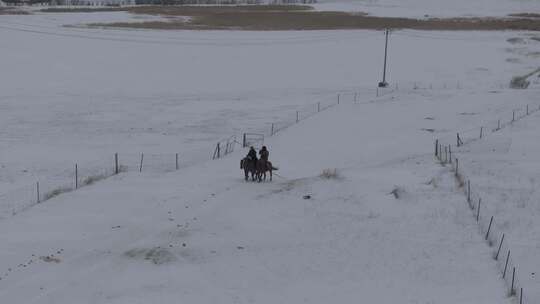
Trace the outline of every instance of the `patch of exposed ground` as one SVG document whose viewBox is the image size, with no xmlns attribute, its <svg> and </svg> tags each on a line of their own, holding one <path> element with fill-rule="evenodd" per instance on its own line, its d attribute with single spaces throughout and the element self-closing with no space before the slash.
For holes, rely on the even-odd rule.
<svg viewBox="0 0 540 304">
<path fill-rule="evenodd" d="M 381 29 L 385 28 L 427 30 L 523 30 L 540 31 L 540 19 L 519 18 L 445 18 L 417 19 L 369 16 L 361 13 L 311 11 L 309 6 L 239 6 L 217 7 L 185 6 L 143 6 L 125 8 L 129 12 L 135 14 L 145 14 L 165 16 L 186 16 L 191 17 L 188 22 L 181 20 L 138 22 L 97 23 L 89 25 L 96 27 L 112 27 L 179 30 L 177 29 L 198 30 L 325 30 L 350 29 Z"/>
<path fill-rule="evenodd" d="M 103 12 L 125 11 L 126 11 L 126 9 L 121 7 L 100 7 L 94 8 L 90 7 L 86 8 L 81 7 L 73 8 L 52 7 L 50 8 L 41 9 L 40 12 L 51 13 L 82 13 Z"/>
<path fill-rule="evenodd" d="M 530 81 L 527 79 L 535 74 L 540 73 L 540 68 L 537 69 L 525 75 L 521 76 L 514 76 L 511 81 L 510 83 L 510 87 L 516 89 L 525 89 L 529 86 L 530 82 Z"/>
<path fill-rule="evenodd" d="M 540 19 L 540 13 L 517 13 L 513 14 L 508 15 L 512 17 L 529 18 L 535 18 Z"/>
<path fill-rule="evenodd" d="M 511 38 L 507 39 L 507 43 L 508 42 L 512 44 L 525 44 L 526 42 L 524 38 L 516 37 Z"/>
<path fill-rule="evenodd" d="M 11 7 L 0 7 L 0 15 L 26 15 L 30 14 L 29 12 Z"/>
<path fill-rule="evenodd" d="M 130 258 L 138 260 L 144 260 L 149 261 L 156 265 L 159 265 L 176 261 L 177 259 L 175 255 L 171 253 L 168 249 L 159 247 L 153 247 L 155 248 L 150 248 L 132 249 L 124 253 L 124 255 Z"/>
<path fill-rule="evenodd" d="M 176 6 L 170 5 L 165 5 L 163 6 L 145 6 L 123 7 L 100 7 L 94 8 L 90 7 L 66 8 L 49 8 L 41 9 L 40 12 L 51 13 L 76 13 L 99 12 L 128 11 L 133 13 L 142 14 L 176 16 L 182 16 L 180 12 L 188 12 L 195 15 L 198 14 L 212 12 L 243 12 L 266 11 L 305 11 L 312 10 L 312 7 L 303 5 L 232 5 L 210 6 L 196 6 L 180 5 Z"/>
</svg>

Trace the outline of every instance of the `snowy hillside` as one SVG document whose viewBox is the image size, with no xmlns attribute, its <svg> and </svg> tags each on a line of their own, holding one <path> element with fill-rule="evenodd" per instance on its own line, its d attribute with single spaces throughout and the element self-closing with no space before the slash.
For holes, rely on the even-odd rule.
<svg viewBox="0 0 540 304">
<path fill-rule="evenodd" d="M 85 14 L 41 14 L 0 17 L 0 146 L 0 298 L 7 303 L 340 303 L 361 302 L 398 303 L 513 303 L 497 263 L 448 168 L 438 165 L 433 154 L 433 140 L 455 141 L 456 133 L 468 134 L 499 117 L 509 117 L 516 108 L 540 107 L 537 78 L 527 90 L 509 89 L 510 79 L 539 69 L 540 34 L 528 32 L 449 32 L 395 31 L 390 35 L 388 89 L 376 90 L 382 71 L 384 33 L 377 31 L 165 31 L 88 29 L 82 24 L 115 20 L 152 20 L 158 18 L 114 12 Z M 519 267 L 519 286 L 525 288 L 527 303 L 540 302 L 536 280 L 537 266 L 536 179 L 538 113 L 457 152 L 486 199 L 487 214 L 497 214 L 496 230 L 506 232 Z M 220 160 L 210 160 L 217 141 L 246 132 L 264 133 L 271 159 L 278 168 L 272 182 L 245 182 L 238 163 L 247 151 L 238 148 Z M 119 152 L 121 165 L 140 163 L 140 170 L 131 170 L 55 196 L 31 207 L 18 209 L 18 196 L 35 200 L 37 186 L 73 180 L 73 170 L 113 170 L 113 155 Z M 368 1 L 359 7 L 394 7 L 396 14 L 419 15 L 425 1 L 405 6 L 395 2 Z M 155 162 L 173 164 L 177 152 L 180 157 L 179 169 L 148 170 Z M 523 7 L 500 0 L 501 13 L 506 6 L 518 11 Z M 272 136 L 270 128 L 291 125 Z M 536 2 L 518 2 L 532 9 Z M 317 113 L 319 103 L 330 108 Z"/>
<path fill-rule="evenodd" d="M 306 301 L 310 303 L 347 302 L 353 299 L 378 299 L 383 302 L 506 303 L 504 288 L 489 257 L 488 248 L 483 244 L 459 195 L 451 188 L 434 190 L 445 171 L 433 165 L 431 151 L 424 153 L 430 135 L 422 136 L 414 125 L 423 123 L 421 118 L 377 124 L 379 141 L 370 136 L 371 116 L 382 117 L 398 105 L 391 103 L 365 105 L 343 105 L 304 122 L 268 142 L 274 162 L 282 168 L 273 183 L 245 184 L 237 167 L 240 154 L 224 160 L 211 162 L 164 176 L 129 174 L 58 197 L 0 224 L 1 231 L 18 231 L 3 236 L 1 297 L 15 302 L 60 303 L 117 303 L 186 301 L 192 303 L 265 303 Z M 324 168 L 330 168 L 340 165 L 336 177 L 318 177 Z M 410 133 L 424 139 L 401 150 Z M 396 140 L 393 135 L 398 129 L 404 138 Z M 396 186 L 399 198 L 389 194 Z"/>
<path fill-rule="evenodd" d="M 463 147 L 457 155 L 461 161 L 462 172 L 471 180 L 472 188 L 472 203 L 478 213 L 478 199 L 481 198 L 480 215 L 481 224 L 486 227 L 491 215 L 495 219 L 492 231 L 498 237 L 494 237 L 497 247 L 501 241 L 501 234 L 506 234 L 502 244 L 501 257 L 506 257 L 508 250 L 511 250 L 511 264 L 517 268 L 520 282 L 529 293 L 531 301 L 540 299 L 539 284 L 537 277 L 537 272 L 540 267 L 538 239 L 539 226 L 537 220 L 540 210 L 538 206 L 538 169 L 540 165 L 538 159 L 538 138 L 539 118 L 538 107 L 529 106 L 530 110 L 535 112 L 482 139 Z M 507 113 L 506 117 L 505 121 L 511 121 L 511 113 Z M 517 116 L 524 116 L 526 112 L 520 111 Z"/>
</svg>

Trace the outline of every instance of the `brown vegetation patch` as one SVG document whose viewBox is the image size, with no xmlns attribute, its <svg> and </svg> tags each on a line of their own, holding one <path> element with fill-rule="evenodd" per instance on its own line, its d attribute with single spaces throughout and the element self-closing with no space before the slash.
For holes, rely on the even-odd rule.
<svg viewBox="0 0 540 304">
<path fill-rule="evenodd" d="M 126 8 L 116 7 L 101 7 L 97 8 L 49 8 L 41 9 L 40 12 L 51 13 L 82 13 L 103 12 L 125 11 L 126 11 Z"/>
<path fill-rule="evenodd" d="M 30 13 L 26 11 L 20 10 L 10 7 L 0 7 L 0 15 L 29 15 Z"/>
<path fill-rule="evenodd" d="M 508 15 L 514 17 L 529 18 L 539 18 L 540 20 L 540 14 L 538 13 L 516 13 L 514 14 L 513 14 Z"/>
<path fill-rule="evenodd" d="M 386 17 L 375 17 L 360 13 L 334 12 L 324 12 L 310 11 L 310 6 L 231 6 L 227 7 L 175 6 L 145 6 L 126 8 L 129 12 L 137 14 L 146 14 L 166 16 L 186 16 L 193 17 L 187 22 L 179 20 L 141 22 L 135 23 L 127 22 L 90 24 L 90 26 L 158 29 L 219 30 L 318 30 L 357 29 L 381 29 L 385 28 L 427 30 L 523 30 L 540 31 L 540 20 L 534 20 L 522 18 L 477 18 L 417 19 Z"/>
</svg>

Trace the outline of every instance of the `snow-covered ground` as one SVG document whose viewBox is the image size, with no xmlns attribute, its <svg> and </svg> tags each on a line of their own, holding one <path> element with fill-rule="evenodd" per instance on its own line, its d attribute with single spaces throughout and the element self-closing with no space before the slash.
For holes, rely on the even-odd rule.
<svg viewBox="0 0 540 304">
<path fill-rule="evenodd" d="M 466 178 L 471 180 L 472 191 L 472 202 L 475 214 L 478 210 L 478 199 L 481 198 L 480 215 L 480 222 L 485 232 L 492 215 L 495 219 L 492 230 L 493 240 L 496 250 L 499 245 L 503 232 L 505 237 L 501 251 L 501 260 L 505 260 L 508 250 L 512 250 L 510 264 L 516 267 L 520 282 L 530 298 L 534 301 L 540 299 L 540 283 L 538 278 L 540 247 L 538 216 L 540 215 L 538 185 L 540 163 L 538 159 L 539 150 L 538 143 L 538 133 L 540 113 L 536 111 L 531 114 L 480 140 L 475 141 L 465 146 L 456 154 L 460 161 L 461 172 Z M 539 110 L 537 106 L 530 110 Z M 522 111 L 519 116 L 526 114 Z M 507 122 L 512 117 L 507 117 Z"/>
<path fill-rule="evenodd" d="M 396 102 L 362 105 L 344 104 L 300 123 L 268 141 L 274 162 L 281 167 L 273 183 L 245 184 L 238 168 L 240 153 L 219 161 L 212 161 L 167 175 L 141 175 L 129 173 L 54 199 L 0 223 L 0 230 L 14 232 L 0 236 L 4 250 L 0 254 L 2 276 L 0 296 L 13 302 L 62 303 L 134 303 L 186 301 L 192 303 L 254 303 L 296 302 L 321 303 L 376 299 L 384 303 L 506 303 L 505 289 L 494 264 L 459 194 L 451 187 L 433 188 L 448 176 L 445 170 L 433 165 L 433 156 L 426 149 L 432 138 L 414 126 L 423 122 L 421 117 L 385 121 L 381 118 L 406 105 Z M 338 167 L 338 177 L 327 179 L 319 177 L 323 169 Z M 409 105 L 414 108 L 422 107 L 422 100 Z M 398 199 L 389 193 L 397 188 Z"/>
<path fill-rule="evenodd" d="M 112 163 L 112 153 L 135 154 L 140 152 L 172 155 L 179 151 L 184 167 L 177 172 L 128 172 L 47 201 L 12 217 L 1 201 L 0 237 L 0 298 L 13 303 L 159 303 L 172 302 L 205 303 L 317 303 L 363 301 L 390 303 L 508 303 L 503 282 L 475 223 L 445 169 L 434 165 L 432 147 L 434 138 L 453 138 L 457 130 L 470 129 L 524 104 L 539 105 L 538 90 L 509 90 L 510 78 L 538 69 L 539 34 L 519 32 L 433 32 L 399 31 L 391 34 L 389 54 L 389 80 L 395 90 L 377 98 L 374 86 L 380 80 L 384 34 L 372 31 L 240 32 L 109 30 L 60 27 L 66 25 L 131 18 L 123 13 L 97 14 L 43 14 L 1 17 L 0 98 L 0 193 L 7 193 L 72 167 L 75 162 L 90 164 Z M 215 141 L 245 131 L 268 132 L 272 121 L 293 121 L 297 109 L 313 111 L 316 102 L 335 103 L 338 91 L 342 94 L 341 104 L 297 124 L 264 141 L 271 148 L 271 158 L 280 168 L 272 183 L 244 183 L 239 166 L 242 150 L 218 161 L 209 161 Z M 321 171 L 337 167 L 338 176 L 328 179 L 320 177 Z"/>
<path fill-rule="evenodd" d="M 540 2 L 535 0 L 477 0 L 473 1 L 467 0 L 363 0 L 319 0 L 319 3 L 313 5 L 317 10 L 342 11 L 348 11 L 365 12 L 376 16 L 421 18 L 428 17 L 484 17 L 488 16 L 493 17 L 501 17 L 516 13 L 540 13 Z"/>
<path fill-rule="evenodd" d="M 124 12 L 100 14 L 41 14 L 26 16 L 2 16 L 0 22 L 2 56 L 0 60 L 4 71 L 0 76 L 0 100 L 3 108 L 0 115 L 2 149 L 0 159 L 5 175 L 1 177 L 0 189 L 12 189 L 22 185 L 30 185 L 56 171 L 72 170 L 74 163 L 95 162 L 109 163 L 113 153 L 180 153 L 182 164 L 209 158 L 218 140 L 243 131 L 269 131 L 271 123 L 283 120 L 293 121 L 296 109 L 313 109 L 315 102 L 335 103 L 337 93 L 358 93 L 358 101 L 370 101 L 375 95 L 374 84 L 380 81 L 384 33 L 369 31 L 270 32 L 218 32 L 106 30 L 67 28 L 60 26 L 128 18 Z M 457 87 L 490 90 L 506 86 L 513 75 L 521 75 L 536 67 L 534 54 L 540 49 L 540 42 L 530 39 L 535 34 L 519 33 L 470 32 L 464 33 L 399 31 L 392 34 L 389 53 L 389 80 L 403 91 L 418 86 L 450 89 L 440 94 L 448 96 Z M 523 44 L 510 43 L 505 40 L 519 36 L 523 38 Z"/>
</svg>

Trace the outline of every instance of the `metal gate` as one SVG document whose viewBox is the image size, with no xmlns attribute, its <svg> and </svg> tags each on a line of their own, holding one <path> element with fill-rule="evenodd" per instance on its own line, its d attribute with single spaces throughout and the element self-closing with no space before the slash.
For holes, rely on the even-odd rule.
<svg viewBox="0 0 540 304">
<path fill-rule="evenodd" d="M 264 134 L 256 133 L 244 133 L 243 136 L 242 146 L 245 148 L 246 147 L 258 144 L 260 144 L 264 143 Z"/>
</svg>

